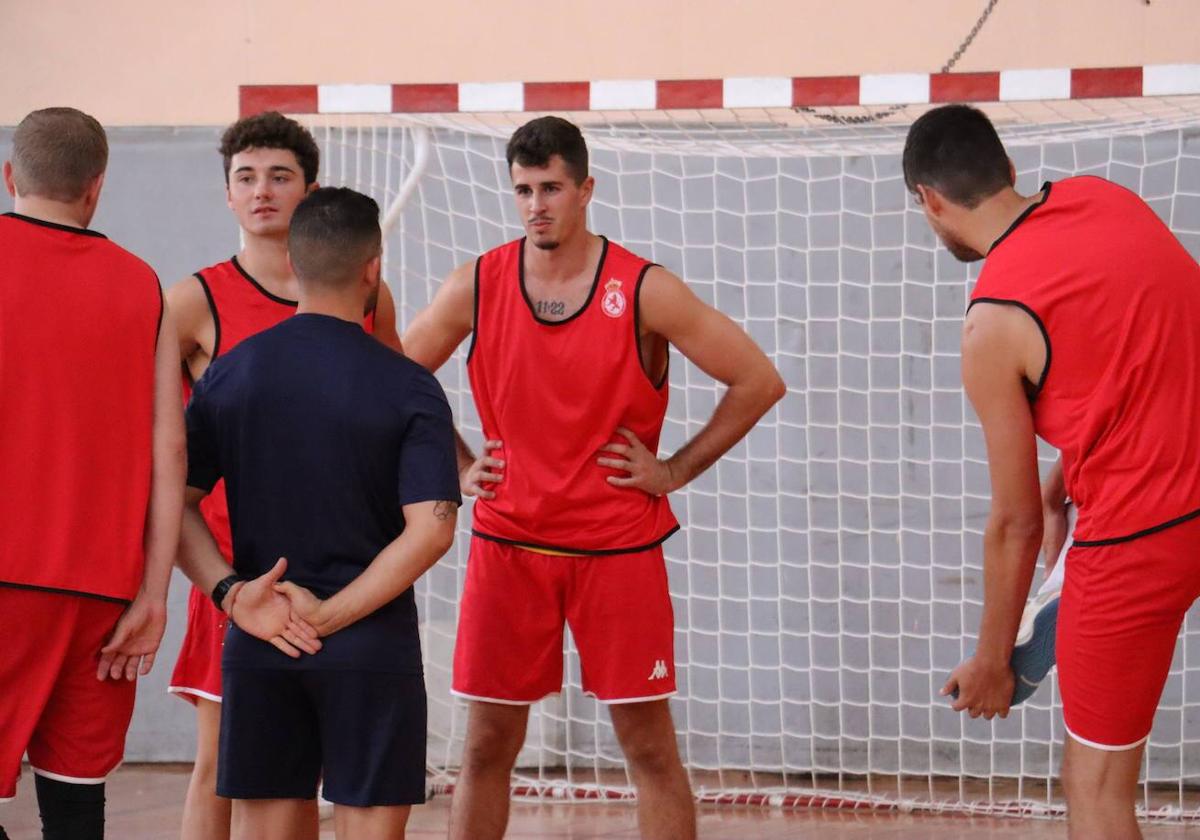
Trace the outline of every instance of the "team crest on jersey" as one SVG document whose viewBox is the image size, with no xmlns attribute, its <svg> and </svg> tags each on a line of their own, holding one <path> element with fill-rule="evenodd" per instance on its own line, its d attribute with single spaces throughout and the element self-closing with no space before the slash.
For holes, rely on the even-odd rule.
<svg viewBox="0 0 1200 840">
<path fill-rule="evenodd" d="M 619 318 L 626 310 L 626 298 L 621 289 L 622 281 L 611 278 L 605 285 L 605 293 L 602 300 L 602 308 L 605 314 L 613 318 Z"/>
</svg>

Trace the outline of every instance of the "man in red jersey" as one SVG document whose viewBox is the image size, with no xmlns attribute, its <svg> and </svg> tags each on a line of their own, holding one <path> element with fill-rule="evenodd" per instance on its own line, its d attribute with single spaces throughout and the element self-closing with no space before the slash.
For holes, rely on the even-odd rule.
<svg viewBox="0 0 1200 840">
<path fill-rule="evenodd" d="M 147 264 L 89 228 L 103 183 L 108 150 L 104 129 L 91 117 L 72 108 L 50 108 L 30 113 L 17 127 L 3 174 L 16 211 L 0 217 L 0 455 L 6 488 L 0 513 L 0 611 L 6 631 L 0 669 L 0 800 L 14 797 L 22 756 L 29 751 L 45 838 L 91 840 L 103 837 L 105 776 L 121 762 L 138 676 L 149 672 L 164 630 L 169 576 L 179 536 L 184 472 L 184 442 L 174 327 L 164 311 L 158 278 Z"/>
<path fill-rule="evenodd" d="M 581 656 L 584 689 L 607 704 L 637 791 L 642 837 L 686 840 L 695 836 L 694 808 L 666 698 L 674 693 L 673 618 L 661 543 L 678 528 L 666 498 L 720 459 L 786 391 L 769 359 L 735 323 L 698 299 L 678 277 L 586 229 L 586 212 L 593 193 L 586 144 L 577 127 L 558 117 L 540 117 L 519 128 L 506 149 L 516 204 L 528 235 L 455 270 L 405 334 L 405 345 L 413 359 L 435 370 L 473 333 L 468 369 L 485 436 L 484 451 L 478 459 L 460 440 L 459 465 L 463 494 L 476 496 L 471 550 L 456 642 L 453 691 L 472 700 L 465 750 L 452 808 L 450 836 L 459 840 L 500 838 L 507 823 L 510 773 L 525 736 L 529 704 L 562 688 L 563 622 L 569 622 Z M 668 460 L 655 456 L 667 402 L 668 346 L 729 387 L 705 428 Z"/>
<path fill-rule="evenodd" d="M 1057 653 L 1067 739 L 1062 771 L 1072 838 L 1139 838 L 1134 806 L 1139 766 L 1184 615 L 1200 590 L 1200 328 L 1200 267 L 1146 204 L 1130 191 L 1096 177 L 1067 178 L 1026 197 L 1014 191 L 1015 172 L 989 119 L 975 108 L 956 104 L 932 110 L 913 123 L 904 150 L 904 178 L 937 235 L 960 261 L 987 259 L 966 317 L 962 348 L 963 384 L 983 427 L 991 476 L 992 506 L 984 536 L 984 606 L 977 651 L 953 671 L 942 693 L 958 693 L 954 708 L 977 717 L 1006 716 L 1014 688 L 1009 659 L 1044 531 L 1035 434 L 1061 450 L 1061 466 L 1048 479 L 1044 502 L 1056 545 L 1063 531 L 1064 494 L 1070 496 L 1078 515 L 1058 612 Z"/>
<path fill-rule="evenodd" d="M 318 186 L 319 150 L 307 128 L 277 113 L 269 112 L 239 120 L 225 131 L 220 146 L 226 176 L 227 202 L 242 230 L 244 246 L 237 256 L 202 270 L 172 286 L 166 296 L 179 328 L 179 346 L 185 365 L 185 393 L 211 363 L 246 338 L 276 325 L 296 312 L 298 285 L 287 256 L 287 232 L 295 206 Z M 225 840 L 230 834 L 230 801 L 216 796 L 216 772 L 221 695 L 221 652 L 228 618 L 216 609 L 207 593 L 193 587 L 189 600 L 188 627 L 168 690 L 195 703 L 197 710 L 197 754 L 184 808 L 182 840 Z M 222 482 L 200 507 L 227 562 L 233 562 L 227 503 Z M 376 310 L 367 316 L 365 326 L 384 343 L 399 349 L 393 302 L 385 284 L 381 289 Z M 310 837 L 317 837 L 315 800 Z"/>
</svg>

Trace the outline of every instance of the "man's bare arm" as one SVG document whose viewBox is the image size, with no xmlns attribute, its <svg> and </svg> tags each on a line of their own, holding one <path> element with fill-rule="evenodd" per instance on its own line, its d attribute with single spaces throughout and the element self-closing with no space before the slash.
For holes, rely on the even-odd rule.
<svg viewBox="0 0 1200 840">
<path fill-rule="evenodd" d="M 219 606 L 243 630 L 270 643 L 284 653 L 294 658 L 299 657 L 301 652 L 315 653 L 322 647 L 314 628 L 292 615 L 290 601 L 273 589 L 287 569 L 286 561 L 281 558 L 269 572 L 253 580 L 236 582 L 229 590 Z M 209 594 L 221 580 L 233 573 L 223 558 L 198 506 L 208 492 L 189 485 L 185 491 L 182 527 L 177 563 L 182 571 L 202 593 Z"/>
<path fill-rule="evenodd" d="M 1049 576 L 1057 562 L 1063 546 L 1068 538 L 1067 493 L 1066 491 L 1061 456 L 1055 463 L 1042 483 L 1041 488 L 1043 511 L 1043 537 L 1042 546 L 1045 574 Z"/>
<path fill-rule="evenodd" d="M 186 472 L 186 437 L 183 415 L 179 344 L 173 317 L 169 308 L 164 308 L 155 357 L 155 381 L 153 427 L 153 464 L 145 536 L 145 565 L 143 589 L 165 601 L 170 576 L 179 540 Z"/>
<path fill-rule="evenodd" d="M 467 263 L 452 271 L 435 294 L 430 304 L 413 319 L 402 339 L 406 355 L 432 372 L 436 372 L 451 356 L 473 329 L 474 311 L 474 263 Z"/>
<path fill-rule="evenodd" d="M 1041 493 L 1038 477 L 1036 441 L 1031 410 L 1023 385 L 1023 374 L 1020 362 L 1020 335 L 1010 327 L 1014 317 L 1027 317 L 1018 310 L 1007 311 L 985 304 L 973 308 L 964 328 L 962 364 L 964 387 L 982 425 L 986 443 L 992 496 L 990 512 L 984 535 L 984 609 L 977 655 L 1008 663 L 1035 566 L 1042 533 Z"/>
<path fill-rule="evenodd" d="M 428 307 L 416 316 L 402 338 L 407 356 L 435 373 L 453 354 L 457 348 L 471 333 L 474 327 L 474 266 L 473 262 L 458 267 L 445 280 Z M 494 498 L 495 493 L 482 485 L 501 481 L 504 460 L 491 457 L 490 452 L 502 444 L 498 441 L 485 441 L 483 455 L 476 456 L 456 428 L 455 432 L 456 456 L 462 492 L 466 495 Z"/>
<path fill-rule="evenodd" d="M 170 287 L 165 293 L 167 305 L 174 317 L 179 354 L 194 379 L 198 379 L 203 373 L 211 359 L 215 337 L 215 327 L 207 296 L 199 280 L 194 276 L 188 276 Z"/>
<path fill-rule="evenodd" d="M 275 589 L 289 598 L 296 613 L 312 626 L 320 636 L 328 636 L 364 618 L 400 595 L 441 558 L 453 543 L 458 505 L 453 501 L 443 500 L 416 503 L 402 506 L 405 530 L 374 558 L 363 573 L 335 595 L 322 601 L 303 588 L 289 582 L 278 584 Z"/>
<path fill-rule="evenodd" d="M 1051 468 L 1041 486 L 1043 505 L 1047 507 L 1060 507 L 1066 503 L 1067 497 L 1061 456 Z"/>
<path fill-rule="evenodd" d="M 622 458 L 600 458 L 600 464 L 630 471 L 629 478 L 609 477 L 613 485 L 636 487 L 658 496 L 684 486 L 713 464 L 751 430 L 758 420 L 786 394 L 786 386 L 773 364 L 753 340 L 733 321 L 698 298 L 678 277 L 658 266 L 647 271 L 640 293 L 640 320 L 646 331 L 660 335 L 707 374 L 728 387 L 706 425 L 677 452 L 660 462 L 627 430 L 618 430 L 630 443 L 609 445 L 603 449 Z"/>
<path fill-rule="evenodd" d="M 1007 715 L 1014 683 L 1009 663 L 1020 619 L 1031 583 L 1042 536 L 1042 510 L 1033 419 L 1024 384 L 1028 378 L 1026 357 L 1025 314 L 1017 308 L 983 303 L 971 309 L 964 326 L 962 361 L 963 386 L 980 420 L 986 442 L 992 497 L 984 538 L 984 602 L 976 653 L 953 672 L 942 693 L 959 693 L 953 708 L 970 711 L 972 716 Z"/>
<path fill-rule="evenodd" d="M 402 353 L 404 349 L 396 330 L 396 313 L 394 299 L 387 284 L 381 281 L 378 299 L 376 304 L 373 331 L 374 337 L 382 343 Z"/>
<path fill-rule="evenodd" d="M 181 391 L 179 346 L 172 312 L 164 305 L 155 352 L 151 484 L 143 539 L 144 565 L 142 582 L 135 600 L 121 617 L 111 638 L 101 651 L 98 676 L 130 679 L 150 671 L 165 627 L 167 590 L 179 538 L 186 465 L 186 450 Z"/>
<path fill-rule="evenodd" d="M 200 502 L 208 495 L 206 491 L 188 485 L 185 491 L 185 500 L 177 561 L 179 568 L 202 593 L 211 593 L 217 583 L 232 573 L 232 569 L 224 559 L 210 530 L 199 509 Z"/>
</svg>

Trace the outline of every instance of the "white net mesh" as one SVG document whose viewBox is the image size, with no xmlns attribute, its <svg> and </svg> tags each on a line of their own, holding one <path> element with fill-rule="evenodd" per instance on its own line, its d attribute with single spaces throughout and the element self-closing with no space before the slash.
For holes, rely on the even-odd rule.
<svg viewBox="0 0 1200 840">
<path fill-rule="evenodd" d="M 1063 729 L 1054 679 L 1004 721 L 971 721 L 936 695 L 947 674 L 973 648 L 981 607 L 981 529 L 989 502 L 981 432 L 960 387 L 958 351 L 962 317 L 975 273 L 940 248 L 903 186 L 898 150 L 918 107 L 860 126 L 794 111 L 571 115 L 586 128 L 597 185 L 590 227 L 682 275 L 701 297 L 738 321 L 774 360 L 790 388 L 787 396 L 728 456 L 671 499 L 685 529 L 665 545 L 675 609 L 679 696 L 671 702 L 681 750 L 698 794 L 708 799 L 1034 813 L 1061 811 L 1061 795 L 1048 781 L 1058 773 Z M 452 268 L 521 233 L 504 161 L 504 141 L 529 115 L 307 118 L 324 152 L 322 183 L 353 185 L 389 205 L 414 159 L 414 133 L 426 132 L 433 145 L 427 167 L 387 239 L 386 271 L 404 327 Z M 1200 98 L 1037 103 L 990 107 L 1018 168 L 1020 190 L 1074 174 L 1098 174 L 1128 186 L 1144 196 L 1195 256 L 1200 254 Z M 535 706 L 514 786 L 526 794 L 622 798 L 632 793 L 606 712 L 581 692 L 578 659 L 568 641 L 565 691 Z M 1146 753 L 1144 808 L 1167 817 L 1200 815 L 1187 781 L 1200 770 L 1200 615 L 1189 616 Z M 466 561 L 466 531 L 455 547 L 419 584 L 430 703 L 430 770 L 436 785 L 452 784 L 465 730 L 465 709 L 448 691 L 456 612 Z M 662 449 L 673 452 L 707 420 L 721 392 L 714 382 L 678 358 L 671 368 L 671 398 Z M 478 446 L 479 428 L 460 352 L 439 374 L 466 438 Z"/>
</svg>

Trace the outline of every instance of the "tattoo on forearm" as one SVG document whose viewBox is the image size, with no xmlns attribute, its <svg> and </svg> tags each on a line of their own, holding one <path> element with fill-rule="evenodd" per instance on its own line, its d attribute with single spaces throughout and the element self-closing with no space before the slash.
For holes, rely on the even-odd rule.
<svg viewBox="0 0 1200 840">
<path fill-rule="evenodd" d="M 435 502 L 434 513 L 435 517 L 441 521 L 445 521 L 454 517 L 456 513 L 457 507 L 453 502 L 446 500 Z"/>
<path fill-rule="evenodd" d="M 539 300 L 534 303 L 536 313 L 540 316 L 562 316 L 566 314 L 566 305 L 564 301 L 552 300 Z"/>
</svg>

